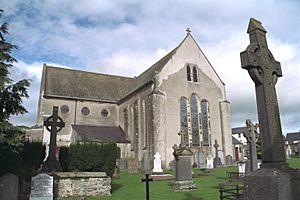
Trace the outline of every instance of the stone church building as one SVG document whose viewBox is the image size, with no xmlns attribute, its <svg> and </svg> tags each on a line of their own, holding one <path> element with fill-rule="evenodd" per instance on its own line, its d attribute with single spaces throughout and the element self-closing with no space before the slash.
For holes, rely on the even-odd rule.
<svg viewBox="0 0 300 200">
<path fill-rule="evenodd" d="M 181 130 L 184 134 L 184 145 L 191 147 L 195 154 L 193 160 L 198 166 L 205 166 L 205 158 L 209 153 L 215 156 L 213 145 L 216 139 L 219 145 L 218 153 L 223 161 L 226 155 L 232 155 L 232 147 L 230 105 L 226 98 L 225 85 L 215 71 L 190 33 L 188 32 L 183 41 L 174 49 L 137 77 L 126 77 L 67 69 L 44 65 L 43 69 L 38 110 L 37 127 L 31 131 L 39 134 L 44 143 L 49 143 L 49 132 L 42 126 L 44 118 L 51 115 L 53 106 L 59 106 L 59 115 L 66 123 L 65 127 L 58 134 L 58 146 L 68 145 L 77 141 L 115 141 L 120 148 L 120 158 L 126 158 L 133 157 L 141 161 L 144 150 L 149 150 L 152 157 L 157 151 L 161 156 L 163 168 L 169 168 L 174 159 L 172 145 L 180 145 L 181 138 L 178 134 Z"/>
</svg>

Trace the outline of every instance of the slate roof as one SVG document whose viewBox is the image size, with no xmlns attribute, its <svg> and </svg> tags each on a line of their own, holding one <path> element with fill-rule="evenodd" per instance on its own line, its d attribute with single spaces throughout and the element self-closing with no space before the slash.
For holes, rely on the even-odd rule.
<svg viewBox="0 0 300 200">
<path fill-rule="evenodd" d="M 300 140 L 300 130 L 299 132 L 289 133 L 287 133 L 286 138 L 286 140 L 290 142 Z"/>
<path fill-rule="evenodd" d="M 131 143 L 127 140 L 126 140 L 124 131 L 118 126 L 104 126 L 84 125 L 72 125 L 72 127 L 74 131 L 76 141 L 83 142 L 95 141 L 108 142 L 112 141 L 118 143 Z"/>
<path fill-rule="evenodd" d="M 44 97 L 51 97 L 66 98 L 88 100 L 101 101 L 114 102 L 116 103 L 128 95 L 129 95 L 141 87 L 152 81 L 154 77 L 156 71 L 160 72 L 161 70 L 173 56 L 184 41 L 187 39 L 187 35 L 184 40 L 175 48 L 165 56 L 137 77 L 133 78 L 127 77 L 96 73 L 70 69 L 67 69 L 50 66 L 45 65 L 45 76 Z"/>
<path fill-rule="evenodd" d="M 236 138 L 232 137 L 232 144 L 237 145 L 242 145 L 242 143 L 238 140 Z"/>
<path fill-rule="evenodd" d="M 125 77 L 103 74 L 88 72 L 83 71 L 60 68 L 49 66 L 45 66 L 45 77 L 44 96 L 69 98 L 90 100 L 101 101 L 117 102 L 129 91 L 132 86 L 134 82 L 134 78 Z"/>
<path fill-rule="evenodd" d="M 243 133 L 247 131 L 246 127 L 234 127 L 236 128 L 232 128 L 232 134 L 239 134 Z"/>
</svg>

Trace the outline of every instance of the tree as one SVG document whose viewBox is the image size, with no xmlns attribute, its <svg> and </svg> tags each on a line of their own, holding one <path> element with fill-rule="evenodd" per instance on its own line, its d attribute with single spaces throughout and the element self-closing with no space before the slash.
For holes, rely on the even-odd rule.
<svg viewBox="0 0 300 200">
<path fill-rule="evenodd" d="M 9 122 L 11 116 L 26 113 L 27 111 L 23 105 L 23 98 L 29 98 L 27 88 L 31 85 L 28 79 L 21 80 L 14 83 L 10 77 L 10 73 L 9 71 L 17 61 L 11 54 L 14 49 L 17 49 L 17 46 L 10 43 L 6 41 L 5 36 L 9 34 L 8 29 L 8 24 L 4 22 L 0 27 L 0 148 L 10 148 L 15 150 L 22 145 L 21 142 L 21 137 L 24 132 L 22 128 L 15 126 Z M 0 9 L 0 20 L 2 17 L 3 11 L 4 10 Z"/>
</svg>

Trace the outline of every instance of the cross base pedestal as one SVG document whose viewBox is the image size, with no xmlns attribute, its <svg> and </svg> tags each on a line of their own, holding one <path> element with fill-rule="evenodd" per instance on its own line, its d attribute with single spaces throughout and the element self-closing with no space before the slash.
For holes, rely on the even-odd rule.
<svg viewBox="0 0 300 200">
<path fill-rule="evenodd" d="M 56 158 L 50 158 L 48 157 L 46 161 L 44 161 L 46 162 L 42 164 L 41 172 L 59 172 L 63 171 L 61 166 L 59 162 Z"/>
<path fill-rule="evenodd" d="M 261 168 L 257 170 L 252 172 L 247 176 L 245 177 L 244 190 L 244 200 L 267 200 L 265 199 L 272 200 L 295 200 L 299 198 L 300 194 L 300 170 L 293 169 L 288 167 L 284 167 L 282 168 Z"/>
</svg>

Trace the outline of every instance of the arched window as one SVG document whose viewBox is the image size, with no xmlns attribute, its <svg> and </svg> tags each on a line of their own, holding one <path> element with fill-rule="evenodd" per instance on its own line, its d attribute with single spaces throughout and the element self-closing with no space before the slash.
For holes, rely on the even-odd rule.
<svg viewBox="0 0 300 200">
<path fill-rule="evenodd" d="M 210 131 L 209 122 L 210 124 L 209 119 L 209 104 L 207 100 L 205 99 L 204 98 L 201 102 L 201 106 L 202 120 L 202 124 L 203 140 L 203 145 L 205 146 L 209 146 L 209 133 Z"/>
<path fill-rule="evenodd" d="M 190 102 L 191 117 L 192 135 L 192 145 L 195 146 L 200 146 L 199 126 L 199 117 L 198 106 L 198 102 L 197 98 L 195 94 L 194 93 L 191 97 Z"/>
<path fill-rule="evenodd" d="M 187 65 L 187 81 L 191 81 L 191 70 L 189 65 Z"/>
<path fill-rule="evenodd" d="M 180 128 L 184 133 L 184 145 L 188 146 L 189 145 L 188 130 L 188 123 L 187 106 L 187 99 L 185 97 L 181 97 L 180 100 Z"/>
<path fill-rule="evenodd" d="M 194 82 L 198 82 L 198 76 L 197 69 L 194 65 L 193 70 L 193 80 Z"/>
</svg>

